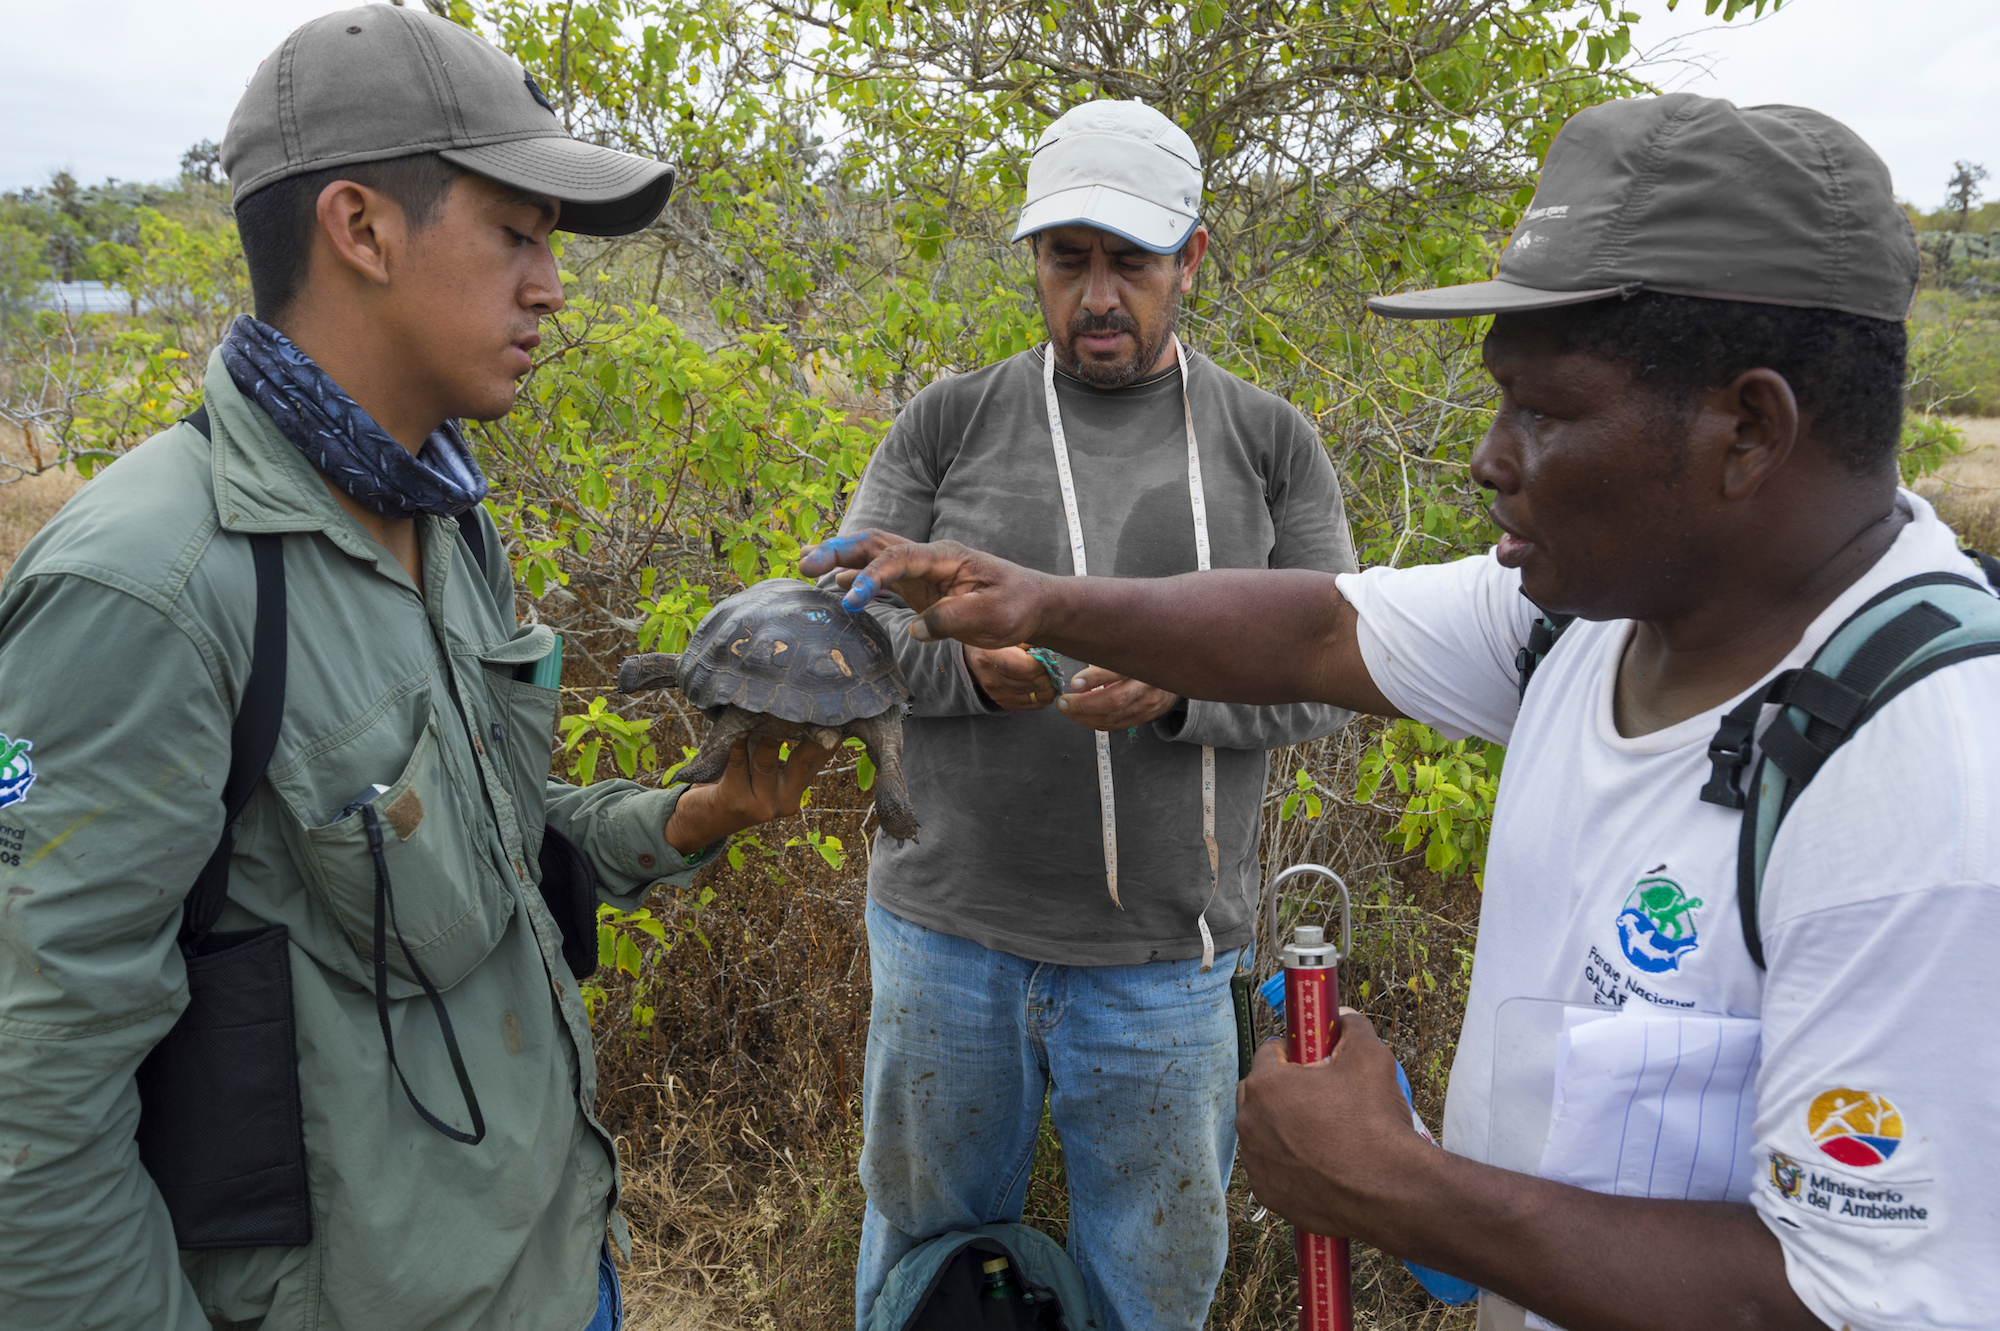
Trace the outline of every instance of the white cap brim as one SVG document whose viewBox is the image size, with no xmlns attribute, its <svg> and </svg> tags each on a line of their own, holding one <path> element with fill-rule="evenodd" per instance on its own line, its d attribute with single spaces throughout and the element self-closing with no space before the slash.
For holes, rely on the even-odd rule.
<svg viewBox="0 0 2000 1331">
<path fill-rule="evenodd" d="M 1058 226 L 1079 225 L 1104 230 L 1160 255 L 1176 253 L 1183 247 L 1199 218 L 1105 185 L 1097 184 L 1062 190 L 1024 205 L 1011 240 L 1015 241 Z"/>
</svg>

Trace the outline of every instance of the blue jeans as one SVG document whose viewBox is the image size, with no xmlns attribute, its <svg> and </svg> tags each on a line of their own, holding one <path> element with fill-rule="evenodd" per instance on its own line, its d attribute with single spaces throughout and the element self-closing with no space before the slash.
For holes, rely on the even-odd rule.
<svg viewBox="0 0 2000 1331">
<path fill-rule="evenodd" d="M 1106 1331 L 1201 1327 L 1226 1258 L 1228 1225 L 1225 1195 L 1233 1161 L 1237 1046 L 1228 985 L 1237 953 L 1224 953 L 1206 975 L 1197 959 L 1117 966 L 1067 966 L 1027 960 L 908 922 L 869 900 L 867 914 L 873 993 L 864 1082 L 864 1142 L 859 1171 L 868 1198 L 857 1270 L 857 1326 L 863 1331 L 888 1273 L 911 1248 L 940 1232 L 1021 1218 L 1045 1099 L 1062 1144 L 1070 1207 L 1068 1246 Z"/>
<path fill-rule="evenodd" d="M 601 1250 L 598 1267 L 599 1285 L 599 1305 L 593 1318 L 583 1331 L 622 1331 L 622 1295 L 616 1271 L 607 1242 Z"/>
</svg>

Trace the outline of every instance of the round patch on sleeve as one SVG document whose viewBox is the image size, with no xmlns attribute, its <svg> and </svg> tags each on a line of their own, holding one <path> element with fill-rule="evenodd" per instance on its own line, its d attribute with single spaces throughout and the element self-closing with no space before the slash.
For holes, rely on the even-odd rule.
<svg viewBox="0 0 2000 1331">
<path fill-rule="evenodd" d="M 1825 1155 L 1849 1167 L 1864 1168 L 1879 1165 L 1891 1157 L 1903 1139 L 1903 1122 L 1897 1108 L 1880 1094 L 1848 1088 L 1835 1088 L 1819 1094 L 1808 1109 L 1807 1126 L 1812 1141 Z"/>
<path fill-rule="evenodd" d="M 0 810 L 24 802 L 37 774 L 30 756 L 34 744 L 25 738 L 13 739 L 4 733 L 0 733 Z"/>
</svg>

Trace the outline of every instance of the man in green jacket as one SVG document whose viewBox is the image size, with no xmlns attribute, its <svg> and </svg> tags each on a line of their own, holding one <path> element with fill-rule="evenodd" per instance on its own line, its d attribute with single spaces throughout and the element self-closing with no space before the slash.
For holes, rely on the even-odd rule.
<svg viewBox="0 0 2000 1331">
<path fill-rule="evenodd" d="M 673 182 L 666 166 L 572 141 L 520 66 L 466 31 L 411 9 L 369 6 L 322 18 L 294 33 L 253 76 L 224 142 L 259 318 L 240 318 L 206 370 L 205 425 L 170 428 L 117 461 L 35 539 L 0 589 L 0 1206 L 0 1326 L 50 1328 L 614 1328 L 620 1316 L 605 1234 L 624 1246 L 614 1143 L 597 1121 L 589 1022 L 537 882 L 545 823 L 583 849 L 606 901 L 632 908 L 659 884 L 681 885 L 731 831 L 794 810 L 824 751 L 738 753 L 718 784 L 656 791 L 618 780 L 576 788 L 546 779 L 558 694 L 525 676 L 554 646 L 548 629 L 516 624 L 514 583 L 456 418 L 503 415 L 530 365 L 538 321 L 563 306 L 549 231 L 624 235 L 656 217 Z M 139 1067 L 189 1004 L 181 903 L 225 832 L 222 793 L 258 621 L 251 539 L 281 536 L 289 629 L 283 717 L 265 774 L 235 825 L 219 933 L 286 926 L 308 1237 L 299 1242 L 183 1250 L 161 1189 L 139 1156 Z M 215 1114 L 241 1114 L 218 1079 Z M 395 944 L 381 942 L 386 898 Z"/>
</svg>

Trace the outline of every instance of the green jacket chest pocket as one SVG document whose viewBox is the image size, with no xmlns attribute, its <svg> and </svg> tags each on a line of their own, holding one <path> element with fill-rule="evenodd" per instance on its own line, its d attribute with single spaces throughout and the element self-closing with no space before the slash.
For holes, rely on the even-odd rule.
<svg viewBox="0 0 2000 1331">
<path fill-rule="evenodd" d="M 496 947 L 515 911 L 515 895 L 493 868 L 484 827 L 473 815 L 479 804 L 455 782 L 440 742 L 436 712 L 432 712 L 404 769 L 388 787 L 350 805 L 336 821 L 296 831 L 298 858 L 311 893 L 344 934 L 351 951 L 327 961 L 359 984 L 371 986 L 376 877 L 362 806 L 373 808 L 382 834 L 385 864 L 393 889 L 396 927 L 425 974 L 443 991 L 462 979 Z M 392 932 L 386 944 L 390 997 L 401 998 L 421 993 L 408 957 Z"/>
</svg>

